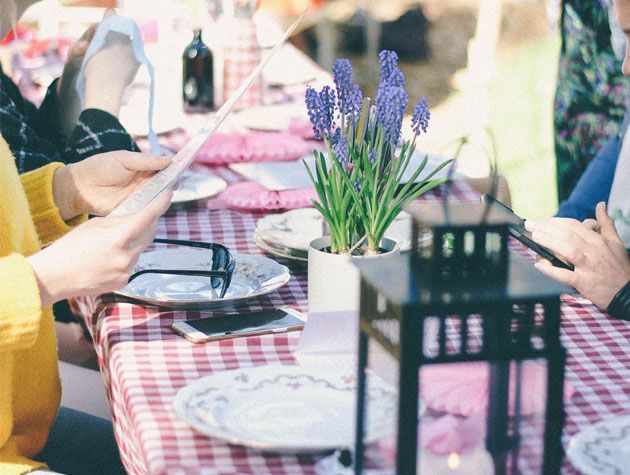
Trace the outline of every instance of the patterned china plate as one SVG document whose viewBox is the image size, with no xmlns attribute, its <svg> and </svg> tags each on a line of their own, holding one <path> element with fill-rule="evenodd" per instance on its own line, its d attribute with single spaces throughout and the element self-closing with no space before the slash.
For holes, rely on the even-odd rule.
<svg viewBox="0 0 630 475">
<path fill-rule="evenodd" d="M 254 237 L 254 241 L 257 246 L 263 251 L 276 256 L 295 261 L 304 262 L 308 262 L 308 252 L 294 249 L 275 246 L 267 242 L 255 232 Z"/>
<path fill-rule="evenodd" d="M 266 451 L 300 453 L 312 453 L 353 446 L 355 413 L 356 381 L 354 374 L 293 366 L 271 366 L 252 367 L 217 373 L 200 379 L 179 391 L 174 400 L 174 407 L 178 416 L 202 433 L 231 443 Z M 370 377 L 368 381 L 368 419 L 366 437 L 367 444 L 393 432 L 396 412 L 396 400 L 393 390 L 377 377 Z"/>
<path fill-rule="evenodd" d="M 207 199 L 223 191 L 227 186 L 227 182 L 221 178 L 214 175 L 206 170 L 197 168 L 193 168 L 185 171 L 180 179 L 177 190 L 173 193 L 172 204 L 180 204 Z"/>
<path fill-rule="evenodd" d="M 288 268 L 271 259 L 261 256 L 245 254 L 233 254 L 236 261 L 236 266 L 229 289 L 222 299 L 218 296 L 219 289 L 212 289 L 209 277 L 197 276 L 185 276 L 161 274 L 146 274 L 139 276 L 122 289 L 117 294 L 156 305 L 171 307 L 201 307 L 205 309 L 239 303 L 252 298 L 272 292 L 286 284 L 291 278 Z M 209 250 L 180 247 L 144 252 L 134 268 L 134 272 L 145 269 L 152 268 L 198 270 L 210 269 L 211 255 Z"/>
<path fill-rule="evenodd" d="M 567 453 L 569 459 L 576 468 L 586 475 L 630 475 L 630 414 L 611 417 L 586 428 L 573 437 L 570 442 Z"/>
<path fill-rule="evenodd" d="M 301 208 L 282 213 L 270 215 L 258 220 L 255 232 L 255 242 L 263 250 L 272 254 L 291 259 L 297 257 L 289 254 L 288 250 L 296 250 L 299 257 L 308 253 L 308 248 L 311 241 L 316 238 L 322 236 L 322 215 L 313 208 Z M 403 211 L 394 221 L 386 232 L 385 237 L 392 239 L 399 243 L 400 249 L 404 251 L 411 248 L 411 217 Z"/>
</svg>

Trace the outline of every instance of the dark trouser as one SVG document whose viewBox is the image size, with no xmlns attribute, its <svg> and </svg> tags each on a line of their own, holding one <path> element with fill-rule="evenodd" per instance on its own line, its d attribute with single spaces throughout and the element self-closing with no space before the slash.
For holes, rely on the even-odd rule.
<svg viewBox="0 0 630 475">
<path fill-rule="evenodd" d="M 57 301 L 53 306 L 53 312 L 55 320 L 66 323 L 71 322 L 75 322 L 77 321 L 74 315 L 71 310 L 67 300 Z"/>
<path fill-rule="evenodd" d="M 51 470 L 68 475 L 112 475 L 125 474 L 114 437 L 112 424 L 104 419 L 63 407 L 60 407 L 46 445 L 42 451 L 35 459 L 47 464 Z"/>
</svg>

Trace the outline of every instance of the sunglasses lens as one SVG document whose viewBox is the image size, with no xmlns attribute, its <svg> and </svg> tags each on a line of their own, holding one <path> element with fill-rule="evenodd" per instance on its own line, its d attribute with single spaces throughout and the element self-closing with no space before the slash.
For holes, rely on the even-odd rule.
<svg viewBox="0 0 630 475">
<path fill-rule="evenodd" d="M 225 248 L 217 247 L 213 249 L 212 266 L 212 270 L 225 270 L 227 265 L 228 257 L 228 252 Z"/>
<path fill-rule="evenodd" d="M 235 267 L 235 262 L 232 258 L 231 260 L 227 265 L 227 272 L 223 287 L 221 293 L 221 297 L 223 297 L 227 291 L 231 283 L 232 278 Z"/>
</svg>

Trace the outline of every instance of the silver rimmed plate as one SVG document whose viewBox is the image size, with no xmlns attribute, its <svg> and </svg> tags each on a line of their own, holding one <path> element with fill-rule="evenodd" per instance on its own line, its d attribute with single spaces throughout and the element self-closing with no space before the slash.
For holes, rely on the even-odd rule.
<svg viewBox="0 0 630 475">
<path fill-rule="evenodd" d="M 192 168 L 185 171 L 179 181 L 178 186 L 173 195 L 172 204 L 177 205 L 208 199 L 223 191 L 227 186 L 227 182 L 221 178 L 214 175 L 208 171 L 200 168 Z"/>
<path fill-rule="evenodd" d="M 322 230 L 323 220 L 321 214 L 313 208 L 301 208 L 282 213 L 269 215 L 258 220 L 255 232 L 254 241 L 263 251 L 289 259 L 304 260 L 308 253 L 308 248 L 311 241 L 323 235 Z M 411 248 L 411 219 L 408 213 L 403 211 L 392 223 L 386 232 L 385 237 L 396 241 L 403 252 Z"/>
<path fill-rule="evenodd" d="M 236 266 L 229 289 L 223 298 L 219 297 L 220 288 L 212 288 L 209 277 L 160 274 L 146 274 L 139 276 L 122 289 L 117 294 L 156 305 L 171 307 L 201 307 L 205 308 L 218 307 L 241 302 L 251 298 L 270 293 L 286 284 L 291 278 L 288 268 L 271 259 L 261 256 L 245 254 L 233 254 L 236 261 Z M 134 272 L 146 269 L 164 269 L 207 270 L 211 268 L 211 250 L 178 247 L 144 252 L 134 268 Z"/>
<path fill-rule="evenodd" d="M 338 448 L 349 448 L 353 446 L 356 396 L 356 379 L 355 374 L 294 366 L 277 366 L 272 365 L 247 368 L 217 373 L 199 380 L 180 390 L 174 399 L 174 408 L 178 416 L 204 434 L 231 443 L 266 451 L 299 453 L 320 452 Z M 370 443 L 391 433 L 394 428 L 396 409 L 396 400 L 393 390 L 377 377 L 369 377 L 367 385 L 369 406 L 366 436 L 366 442 Z"/>
<path fill-rule="evenodd" d="M 588 427 L 577 434 L 572 438 L 569 444 L 567 455 L 572 464 L 585 475 L 630 475 L 630 413 L 610 418 Z"/>
</svg>

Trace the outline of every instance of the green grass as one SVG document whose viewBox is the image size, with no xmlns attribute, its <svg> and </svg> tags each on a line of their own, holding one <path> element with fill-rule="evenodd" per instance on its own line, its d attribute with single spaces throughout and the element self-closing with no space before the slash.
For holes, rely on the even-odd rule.
<svg viewBox="0 0 630 475">
<path fill-rule="evenodd" d="M 497 73 L 490 86 L 490 112 L 489 125 L 497 139 L 499 155 L 499 172 L 508 178 L 514 210 L 524 217 L 549 216 L 556 212 L 557 206 L 552 113 L 556 79 L 558 53 L 560 42 L 556 35 L 524 45 L 499 59 Z"/>
</svg>

